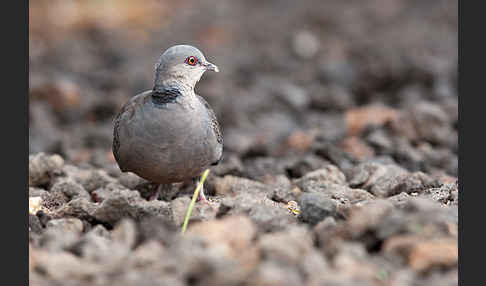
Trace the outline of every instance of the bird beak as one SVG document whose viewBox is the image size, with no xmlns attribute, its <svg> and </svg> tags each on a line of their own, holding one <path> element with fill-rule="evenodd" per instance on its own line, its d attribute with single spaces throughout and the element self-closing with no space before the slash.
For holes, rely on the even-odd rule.
<svg viewBox="0 0 486 286">
<path fill-rule="evenodd" d="M 215 65 L 209 62 L 206 62 L 202 65 L 207 69 L 205 70 L 210 70 L 215 72 L 219 72 L 219 68 Z"/>
</svg>

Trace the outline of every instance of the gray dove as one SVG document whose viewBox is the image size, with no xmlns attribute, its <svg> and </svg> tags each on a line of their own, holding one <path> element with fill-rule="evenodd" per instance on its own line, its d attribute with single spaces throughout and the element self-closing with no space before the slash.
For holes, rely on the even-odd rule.
<svg viewBox="0 0 486 286">
<path fill-rule="evenodd" d="M 195 93 L 194 87 L 206 70 L 218 72 L 218 67 L 207 61 L 202 52 L 193 46 L 185 45 L 176 45 L 166 50 L 160 57 L 156 65 L 154 86 L 152 90 L 148 90 L 133 97 L 125 104 L 115 119 L 112 150 L 115 158 L 122 172 L 132 172 L 145 179 L 159 185 L 149 199 L 155 199 L 163 187 L 176 182 L 183 182 L 193 179 L 197 180 L 204 170 L 219 163 L 222 157 L 223 143 L 222 134 L 217 120 L 213 111 L 205 99 Z M 200 201 L 207 201 L 202 187 L 199 196 Z"/>
</svg>

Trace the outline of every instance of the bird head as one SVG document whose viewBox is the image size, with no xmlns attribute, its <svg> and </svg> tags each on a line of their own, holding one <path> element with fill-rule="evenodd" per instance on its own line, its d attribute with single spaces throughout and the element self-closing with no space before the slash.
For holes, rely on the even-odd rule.
<svg viewBox="0 0 486 286">
<path fill-rule="evenodd" d="M 196 84 L 200 79 L 204 72 L 208 70 L 218 72 L 219 70 L 217 66 L 207 61 L 205 57 L 201 51 L 194 47 L 189 45 L 177 45 L 169 48 L 161 55 L 155 67 L 156 71 L 155 85 L 163 85 L 175 83 L 193 89 Z"/>
</svg>

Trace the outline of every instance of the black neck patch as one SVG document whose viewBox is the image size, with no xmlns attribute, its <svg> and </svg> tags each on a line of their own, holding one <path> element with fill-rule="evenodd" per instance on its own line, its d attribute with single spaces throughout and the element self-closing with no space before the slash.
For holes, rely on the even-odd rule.
<svg viewBox="0 0 486 286">
<path fill-rule="evenodd" d="M 151 96 L 152 100 L 153 103 L 157 105 L 164 105 L 170 103 L 175 103 L 178 97 L 182 95 L 179 89 L 174 87 L 155 87 L 153 91 Z"/>
</svg>

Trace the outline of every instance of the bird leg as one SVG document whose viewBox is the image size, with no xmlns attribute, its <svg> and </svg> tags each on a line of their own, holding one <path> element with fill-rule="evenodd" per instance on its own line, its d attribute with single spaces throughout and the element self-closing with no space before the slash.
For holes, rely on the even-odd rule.
<svg viewBox="0 0 486 286">
<path fill-rule="evenodd" d="M 151 195 L 149 196 L 148 201 L 152 201 L 158 199 L 159 195 L 162 185 L 163 184 L 160 184 L 156 187 L 155 187 Z"/>
<path fill-rule="evenodd" d="M 205 202 L 207 203 L 208 201 L 206 197 L 205 198 L 204 189 L 204 185 L 201 185 L 200 191 L 198 197 L 198 201 Z M 196 189 L 200 182 L 200 179 L 198 179 L 200 178 L 196 179 Z"/>
</svg>

